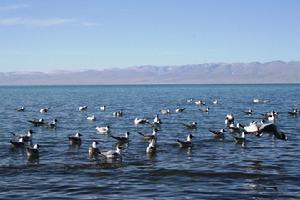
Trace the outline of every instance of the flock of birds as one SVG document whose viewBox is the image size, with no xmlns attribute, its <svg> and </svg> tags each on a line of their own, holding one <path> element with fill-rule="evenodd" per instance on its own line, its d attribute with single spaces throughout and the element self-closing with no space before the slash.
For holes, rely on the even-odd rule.
<svg viewBox="0 0 300 200">
<path fill-rule="evenodd" d="M 275 122 L 279 114 L 278 112 L 273 111 L 262 114 L 261 122 L 254 121 L 247 125 L 244 125 L 240 123 L 235 123 L 235 119 L 232 113 L 225 115 L 225 119 L 226 129 L 217 130 L 209 129 L 208 130 L 216 140 L 223 140 L 226 132 L 231 135 L 236 143 L 239 144 L 244 145 L 246 141 L 246 135 L 251 134 L 260 137 L 265 133 L 268 133 L 277 139 L 283 140 L 287 140 L 287 135 L 278 128 Z M 115 136 L 110 133 L 111 127 L 109 126 L 96 126 L 96 131 L 101 134 L 107 134 L 116 140 L 117 142 L 114 150 L 104 151 L 98 147 L 98 141 L 93 141 L 89 147 L 88 154 L 90 158 L 98 158 L 108 160 L 122 160 L 122 149 L 130 140 L 130 132 L 125 132 L 125 136 Z M 151 155 L 155 154 L 157 146 L 158 134 L 157 134 L 161 128 L 161 124 L 163 123 L 158 114 L 151 120 L 144 118 L 135 118 L 133 122 L 137 127 L 143 125 L 148 126 L 152 129 L 151 133 L 136 132 L 140 135 L 149 143 L 145 148 L 146 153 Z M 24 134 L 12 133 L 13 136 L 10 142 L 13 148 L 20 148 L 25 149 L 28 159 L 39 159 L 40 144 L 32 144 L 32 140 L 34 131 L 30 129 L 27 133 Z M 58 120 L 54 119 L 51 121 L 46 121 L 43 119 L 27 120 L 35 127 L 41 127 L 53 129 L 57 127 Z M 192 148 L 193 144 L 192 140 L 194 136 L 192 134 L 188 134 L 186 140 L 178 139 L 175 141 L 180 148 Z M 82 142 L 82 134 L 77 132 L 73 135 L 69 135 L 68 138 L 70 145 L 75 145 L 80 146 Z M 187 103 L 195 103 L 202 112 L 210 112 L 208 107 L 206 107 L 206 103 L 202 100 L 187 99 Z M 197 129 L 197 122 L 193 121 L 194 122 L 181 123 L 187 129 Z M 288 112 L 289 115 L 300 115 L 300 109 L 295 108 Z M 161 109 L 160 114 L 167 115 L 171 113 L 171 109 Z M 123 117 L 123 110 L 111 113 L 116 117 Z M 253 103 L 267 103 L 267 100 L 253 99 Z M 185 112 L 185 108 L 177 107 L 175 110 L 176 113 L 180 113 Z M 80 106 L 78 110 L 82 112 L 87 110 L 89 106 Z M 243 112 L 246 115 L 252 115 L 253 111 L 254 110 L 250 109 Z M 93 115 L 87 117 L 87 120 L 92 121 L 96 121 L 96 117 Z M 42 108 L 39 113 L 45 113 L 50 110 L 47 108 Z M 15 110 L 21 112 L 26 111 L 24 107 L 20 107 Z M 100 111 L 106 111 L 106 106 L 101 106 Z M 219 102 L 215 99 L 212 103 L 216 105 Z"/>
</svg>

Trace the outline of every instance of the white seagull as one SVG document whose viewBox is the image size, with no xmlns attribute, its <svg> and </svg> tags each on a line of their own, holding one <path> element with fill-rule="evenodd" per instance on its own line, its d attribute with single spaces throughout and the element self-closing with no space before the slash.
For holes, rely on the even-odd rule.
<svg viewBox="0 0 300 200">
<path fill-rule="evenodd" d="M 99 133 L 106 134 L 110 131 L 110 126 L 101 127 L 97 126 L 96 129 Z"/>
</svg>

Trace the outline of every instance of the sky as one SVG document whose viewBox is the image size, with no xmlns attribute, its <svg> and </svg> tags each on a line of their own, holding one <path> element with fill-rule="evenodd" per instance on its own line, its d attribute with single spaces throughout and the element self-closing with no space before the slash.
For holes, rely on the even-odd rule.
<svg viewBox="0 0 300 200">
<path fill-rule="evenodd" d="M 0 0 L 0 72 L 23 71 L 39 71 L 46 72 L 60 70 L 75 70 L 100 69 L 145 65 L 176 65 L 218 62 L 266 62 L 275 60 L 292 61 L 300 61 L 300 1 L 296 0 L 228 0 L 224 1 L 214 0 L 153 0 L 149 1 L 133 0 L 6 0 Z"/>
</svg>

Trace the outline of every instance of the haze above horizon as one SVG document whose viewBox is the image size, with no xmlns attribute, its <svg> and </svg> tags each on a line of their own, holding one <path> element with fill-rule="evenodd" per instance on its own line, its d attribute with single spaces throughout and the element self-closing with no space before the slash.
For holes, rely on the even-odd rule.
<svg viewBox="0 0 300 200">
<path fill-rule="evenodd" d="M 176 65 L 215 62 L 250 62 L 254 61 L 265 62 L 275 60 L 300 61 L 300 41 L 300 14 L 298 10 L 300 2 L 295 0 L 286 1 L 282 0 L 273 1 L 269 0 L 246 0 L 210 1 L 198 0 L 181 1 L 177 0 L 153 1 L 122 0 L 106 1 L 99 1 L 95 0 L 83 1 L 56 0 L 50 1 L 26 0 L 1 0 L 0 5 L 0 72 L 17 71 L 85 70 L 90 69 L 100 70 L 106 68 L 135 66 L 142 65 Z"/>
</svg>

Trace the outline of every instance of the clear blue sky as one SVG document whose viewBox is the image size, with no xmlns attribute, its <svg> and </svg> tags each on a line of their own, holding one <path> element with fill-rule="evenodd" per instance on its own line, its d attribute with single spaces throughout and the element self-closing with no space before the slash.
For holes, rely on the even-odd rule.
<svg viewBox="0 0 300 200">
<path fill-rule="evenodd" d="M 275 60 L 294 61 L 300 61 L 300 1 L 296 0 L 158 0 L 145 1 L 135 0 L 37 0 L 29 1 L 0 0 L 0 71 L 40 71 L 97 69 L 143 65 L 170 65 L 191 64 L 211 62 L 245 62 L 258 61 L 263 62 Z"/>
</svg>

